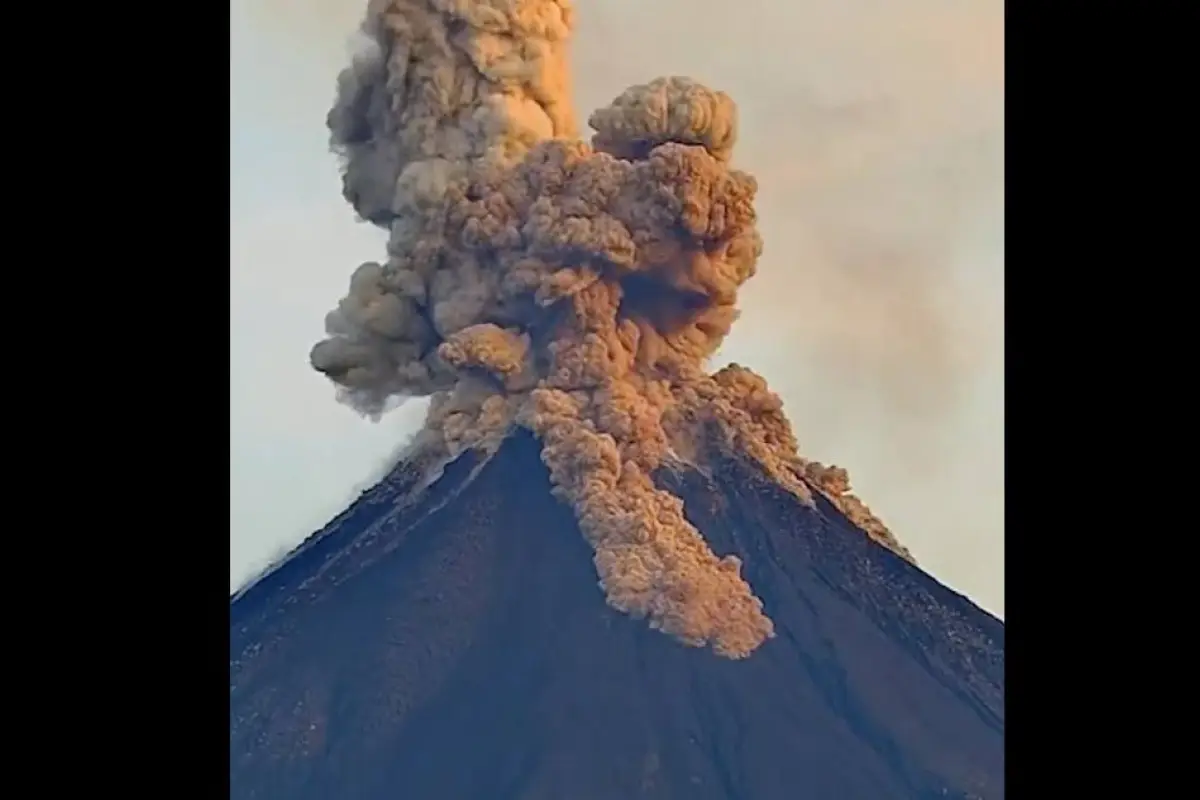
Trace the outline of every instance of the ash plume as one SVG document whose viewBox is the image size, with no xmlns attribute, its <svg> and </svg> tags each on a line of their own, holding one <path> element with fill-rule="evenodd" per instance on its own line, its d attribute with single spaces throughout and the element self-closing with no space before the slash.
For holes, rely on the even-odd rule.
<svg viewBox="0 0 1200 800">
<path fill-rule="evenodd" d="M 569 0 L 380 0 L 371 2 L 361 31 L 363 44 L 341 76 L 328 124 L 344 165 L 344 196 L 362 218 L 390 232 L 386 262 L 362 264 L 353 274 L 348 294 L 326 318 L 327 338 L 311 349 L 311 365 L 336 384 L 341 401 L 375 419 L 397 398 L 431 396 L 422 442 L 447 459 L 470 447 L 492 451 L 515 425 L 536 433 L 557 494 L 573 505 L 609 603 L 684 642 L 735 658 L 746 657 L 774 631 L 734 556 L 718 557 L 684 516 L 682 500 L 656 486 L 653 472 L 677 459 L 701 464 L 720 451 L 754 458 L 774 479 L 808 502 L 814 489 L 829 497 L 877 541 L 908 557 L 886 528 L 850 492 L 846 471 L 802 459 L 779 399 L 759 376 L 736 364 L 709 375 L 704 367 L 737 319 L 737 290 L 753 275 L 763 246 L 755 225 L 756 180 L 730 165 L 738 131 L 733 99 L 684 77 L 668 77 L 630 88 L 590 117 L 591 144 L 577 139 L 566 61 L 573 12 Z"/>
</svg>

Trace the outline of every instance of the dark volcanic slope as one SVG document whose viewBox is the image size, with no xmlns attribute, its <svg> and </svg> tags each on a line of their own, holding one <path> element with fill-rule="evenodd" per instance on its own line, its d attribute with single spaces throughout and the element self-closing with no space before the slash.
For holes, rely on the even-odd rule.
<svg viewBox="0 0 1200 800">
<path fill-rule="evenodd" d="M 716 476 L 666 476 L 686 500 L 687 512 L 720 554 L 735 552 L 780 633 L 746 661 L 733 662 L 679 644 L 604 606 L 586 545 L 568 508 L 553 500 L 535 441 L 521 434 L 482 467 L 462 458 L 406 508 L 412 478 L 399 469 L 269 575 L 234 598 L 230 608 L 230 789 L 232 798 L 352 800 L 621 800 L 632 798 L 695 800 L 885 800 L 889 798 L 1002 798 L 1004 630 L 1002 623 L 865 537 L 828 505 L 809 511 L 746 464 L 728 462 Z"/>
</svg>

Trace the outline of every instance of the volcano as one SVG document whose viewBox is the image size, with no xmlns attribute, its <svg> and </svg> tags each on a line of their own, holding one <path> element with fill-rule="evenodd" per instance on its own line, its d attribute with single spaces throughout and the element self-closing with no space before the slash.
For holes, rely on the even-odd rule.
<svg viewBox="0 0 1200 800">
<path fill-rule="evenodd" d="M 684 501 L 685 514 L 718 555 L 735 554 L 775 626 L 775 635 L 747 659 L 733 660 L 685 645 L 606 605 L 587 544 L 570 507 L 555 498 L 534 436 L 518 431 L 491 456 L 468 451 L 433 478 L 404 461 L 335 520 L 230 601 L 230 797 L 269 800 L 622 800 L 636 798 L 704 800 L 885 800 L 889 798 L 1001 798 L 1004 794 L 1004 624 L 870 538 L 821 496 L 809 508 L 750 460 L 731 455 L 704 468 L 664 466 L 654 480 Z"/>
</svg>

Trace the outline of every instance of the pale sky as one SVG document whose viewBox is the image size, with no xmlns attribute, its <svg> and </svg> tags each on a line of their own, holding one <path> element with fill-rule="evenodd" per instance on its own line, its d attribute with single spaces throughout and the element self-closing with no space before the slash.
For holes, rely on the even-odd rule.
<svg viewBox="0 0 1200 800">
<path fill-rule="evenodd" d="M 654 0 L 576 0 L 575 93 L 579 121 L 630 85 L 673 73 L 697 78 L 732 95 L 739 105 L 741 133 L 734 163 L 757 176 L 764 257 L 742 296 L 743 316 L 719 357 L 755 368 L 782 395 L 804 455 L 848 467 L 855 489 L 932 575 L 1002 618 L 1004 609 L 1003 484 L 1003 153 L 1004 147 L 1003 0 Z M 307 366 L 307 350 L 321 337 L 323 316 L 343 295 L 356 265 L 384 257 L 382 233 L 357 221 L 340 196 L 340 183 L 323 124 L 336 76 L 366 0 L 244 0 L 231 6 L 230 151 L 230 583 L 232 589 L 324 524 L 380 475 L 419 423 L 425 404 L 416 400 L 374 425 L 335 402 L 332 388 Z"/>
</svg>

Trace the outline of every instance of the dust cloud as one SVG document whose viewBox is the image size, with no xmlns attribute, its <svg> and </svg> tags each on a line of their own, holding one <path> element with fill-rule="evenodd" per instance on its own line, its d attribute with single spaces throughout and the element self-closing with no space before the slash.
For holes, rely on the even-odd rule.
<svg viewBox="0 0 1200 800">
<path fill-rule="evenodd" d="M 762 248 L 753 204 L 758 183 L 730 165 L 737 134 L 737 109 L 731 97 L 683 77 L 660 78 L 628 89 L 590 117 L 591 145 L 577 139 L 566 58 L 574 11 L 566 0 L 465 1 L 383 0 L 370 4 L 351 63 L 342 73 L 328 125 L 344 165 L 344 196 L 362 218 L 389 231 L 388 260 L 360 265 L 351 279 L 349 293 L 326 318 L 327 337 L 311 350 L 311 365 L 336 384 L 342 401 L 376 419 L 395 397 L 432 396 L 424 440 L 451 458 L 467 448 L 493 449 L 516 424 L 537 434 L 557 492 L 574 506 L 610 604 L 683 641 L 734 658 L 746 657 L 775 631 L 733 557 L 718 558 L 683 514 L 682 500 L 655 486 L 652 473 L 673 458 L 704 459 L 715 450 L 746 454 L 806 502 L 815 488 L 836 501 L 876 539 L 907 556 L 891 535 L 850 492 L 846 472 L 801 459 L 780 402 L 759 376 L 735 364 L 709 375 L 704 368 L 737 319 L 737 289 L 754 275 Z"/>
<path fill-rule="evenodd" d="M 958 257 L 953 238 L 945 233 L 959 219 L 969 219 L 982 200 L 973 194 L 972 177 L 997 165 L 989 156 L 996 135 L 990 110 L 965 107 L 973 90 L 996 79 L 1001 41 L 985 24 L 940 4 L 927 20 L 914 13 L 904 26 L 929 26 L 907 38 L 894 36 L 898 9 L 872 2 L 849 3 L 844 11 L 835 5 L 805 2 L 787 5 L 785 12 L 764 3 L 739 4 L 734 15 L 728 5 L 702 0 L 690 3 L 636 4 L 623 0 L 603 4 L 579 2 L 583 24 L 592 27 L 573 50 L 579 83 L 575 93 L 585 107 L 604 107 L 621 120 L 621 103 L 608 102 L 620 85 L 642 82 L 648 74 L 681 72 L 707 78 L 712 72 L 739 102 L 742 117 L 755 123 L 742 133 L 737 164 L 767 178 L 757 200 L 768 212 L 756 222 L 769 243 L 766 274 L 742 287 L 740 305 L 754 312 L 739 326 L 739 336 L 759 337 L 772 342 L 787 341 L 808 380 L 804 391 L 820 391 L 820 402 L 801 410 L 801 419 L 818 420 L 821 426 L 805 430 L 805 441 L 819 440 L 830 450 L 843 435 L 865 426 L 870 436 L 891 430 L 902 431 L 909 456 L 932 462 L 929 443 L 913 433 L 953 408 L 983 344 L 976 341 L 982 334 L 953 302 L 955 295 L 947 265 Z M 621 408 L 620 389 L 570 388 L 570 380 L 555 387 L 547 370 L 570 355 L 548 352 L 556 331 L 570 329 L 570 318 L 583 316 L 578 307 L 603 291 L 589 288 L 589 295 L 563 283 L 517 289 L 496 275 L 526 270 L 525 281 L 555 265 L 554 275 L 567 268 L 543 241 L 533 256 L 543 267 L 523 263 L 518 270 L 495 266 L 504 259 L 516 261 L 512 244 L 488 241 L 484 247 L 445 241 L 436 265 L 425 276 L 424 296 L 410 330 L 392 340 L 381 363 L 360 351 L 359 363 L 351 369 L 344 354 L 338 385 L 346 400 L 368 414 L 381 410 L 381 397 L 432 394 L 429 429 L 448 451 L 467 446 L 493 446 L 509 424 L 532 424 L 540 416 L 543 442 L 560 441 L 572 430 L 571 415 L 584 420 L 583 428 L 607 445 L 610 437 L 620 459 L 628 450 L 654 450 L 628 438 L 618 441 L 618 432 L 646 423 L 635 414 L 606 413 L 604 424 L 615 426 L 613 434 L 594 421 L 604 408 Z M 397 194 L 391 207 L 370 193 L 386 192 L 366 176 L 356 179 L 364 193 L 356 202 L 392 234 L 389 259 L 356 275 L 357 285 L 380 295 L 375 301 L 378 327 L 401 318 L 386 310 L 387 295 L 412 301 L 408 287 L 379 293 L 377 275 L 399 274 L 396 251 L 404 249 L 403 238 L 429 224 L 436 237 L 475 236 L 450 212 L 456 203 L 436 199 L 441 187 L 484 186 L 511 200 L 501 187 L 534 181 L 536 163 L 522 166 L 534 153 L 589 162 L 606 153 L 620 163 L 640 164 L 648 159 L 641 144 L 622 152 L 628 141 L 619 133 L 610 141 L 596 141 L 591 148 L 579 147 L 569 98 L 564 113 L 546 111 L 553 103 L 537 85 L 553 75 L 504 76 L 500 44 L 505 37 L 500 20 L 522 15 L 538 16 L 537 7 L 562 6 L 544 3 L 516 3 L 514 14 L 483 20 L 479 45 L 462 44 L 475 34 L 456 25 L 440 55 L 439 75 L 449 62 L 454 72 L 480 54 L 499 69 L 484 80 L 502 84 L 503 103 L 492 100 L 490 108 L 467 123 L 478 127 L 487 118 L 500 125 L 485 133 L 491 143 L 474 152 L 478 144 L 456 139 L 447 126 L 434 126 L 426 144 L 397 143 L 386 152 L 367 154 L 362 164 L 375 159 L 377 174 L 399 178 L 402 167 L 424 161 L 436 162 L 410 171 L 411 200 Z M 653 407 L 663 406 L 658 422 L 668 442 L 667 453 L 697 457 L 681 430 L 708 430 L 701 440 L 737 439 L 730 416 L 783 418 L 778 399 L 763 387 L 752 410 L 713 401 L 730 394 L 729 383 L 761 381 L 738 368 L 702 377 L 670 375 L 670 358 L 637 358 L 643 348 L 652 353 L 657 345 L 638 343 L 631 348 L 634 361 L 621 385 L 629 384 Z M 651 622 L 695 643 L 708 642 L 729 653 L 744 653 L 769 624 L 763 625 L 750 610 L 742 614 L 742 622 L 725 624 L 726 634 L 715 622 L 670 621 L 673 607 L 686 606 L 689 601 L 674 602 L 669 593 L 684 594 L 700 586 L 696 579 L 667 576 L 677 584 L 667 589 L 664 578 L 650 591 L 637 591 L 636 581 L 607 589 L 631 613 L 649 615 Z M 626 314 L 617 300 L 617 339 L 625 321 L 669 341 L 657 319 L 654 313 L 639 309 L 668 272 L 653 265 L 647 284 L 636 280 L 627 262 L 609 261 L 614 242 L 591 251 L 566 238 L 574 270 L 588 286 L 613 284 L 634 298 Z M 257 5 L 288 27 L 291 35 L 328 43 L 331 31 L 346 26 L 348 2 L 302 2 L 283 10 L 266 1 Z M 913 48 L 904 58 L 918 65 L 880 82 L 878 76 L 839 68 L 837 75 L 827 74 L 831 64 L 845 64 L 849 52 L 878 47 L 880 53 L 859 59 L 894 66 L 900 47 Z M 368 24 L 356 41 L 357 65 L 368 65 L 399 42 L 417 41 L 402 36 L 439 36 L 431 30 L 380 34 Z M 548 28 L 536 32 L 535 45 L 521 44 L 522 58 L 552 64 L 565 81 L 565 41 Z M 559 486 L 580 508 L 579 485 L 606 487 L 611 475 L 603 456 L 595 456 L 600 465 L 586 464 L 589 475 L 558 475 Z M 399 116 L 422 104 L 459 103 L 464 87 L 430 77 L 430 90 L 418 99 L 406 98 L 393 110 Z M 450 15 L 472 16 L 487 3 L 392 3 L 393 17 L 411 20 L 435 7 Z M 951 144 L 957 155 L 949 161 L 959 169 L 946 168 L 945 179 L 931 182 L 921 163 L 930 142 L 942 139 Z M 335 315 L 350 332 L 334 334 L 325 349 L 327 359 L 370 329 L 353 330 L 355 292 L 351 292 Z M 699 147 L 707 157 L 719 162 L 720 138 L 702 124 L 693 133 L 709 137 L 705 140 L 663 137 L 663 146 Z M 723 60 L 724 42 L 764 39 L 754 67 L 736 53 Z M 391 363 L 412 371 L 387 376 L 392 395 L 372 387 L 366 377 L 382 363 Z M 936 60 L 952 39 L 966 69 L 947 78 L 944 63 Z M 673 285 L 663 294 L 669 304 L 689 309 L 701 299 Z M 634 576 L 664 568 L 662 556 L 643 554 L 632 560 Z M 482 298 L 451 285 L 475 271 L 487 288 Z M 812 80 L 796 79 L 794 91 L 780 93 L 779 62 L 795 73 L 805 73 Z M 917 215 L 928 224 L 896 226 L 898 213 L 911 219 L 914 202 L 926 205 Z M 543 205 L 566 221 L 580 215 L 552 207 L 567 200 L 561 192 Z M 358 112 L 360 124 L 387 126 L 378 109 Z M 763 71 L 774 71 L 775 91 L 755 93 Z M 351 135 L 341 143 L 349 170 L 352 148 L 370 146 Z M 608 512 L 597 501 L 582 508 L 602 522 Z M 681 546 L 691 562 L 709 564 L 707 557 L 690 552 L 686 535 Z M 633 508 L 671 517 L 653 500 Z M 857 456 L 882 461 L 896 457 L 867 449 Z M 786 453 L 791 433 L 766 446 Z M 603 560 L 598 549 L 597 562 L 602 574 L 621 560 Z M 876 95 L 860 102 L 843 103 L 838 95 Z M 726 612 L 709 609 L 689 615 L 702 620 Z M 861 409 L 869 404 L 876 416 L 863 426 Z M 609 549 L 630 553 L 635 546 L 613 541 Z M 759 425 L 758 438 L 743 435 L 741 439 L 762 443 L 767 425 Z M 383 6 L 373 3 L 367 19 L 379 19 Z M 604 338 L 609 332 L 587 332 L 599 336 L 603 348 L 616 351 Z M 602 212 L 620 222 L 618 210 L 608 206 Z M 826 87 L 830 100 L 811 90 L 814 85 Z M 852 25 L 838 19 L 853 12 L 858 15 Z M 700 314 L 720 305 L 710 297 Z M 786 24 L 770 24 L 769 16 L 782 15 Z M 621 57 L 614 58 L 613 42 L 622 42 Z M 594 522 L 588 537 L 603 538 Z M 403 216 L 398 212 L 408 204 L 418 209 Z M 597 276 L 586 273 L 575 261 L 584 262 Z M 695 47 L 697 39 L 709 39 L 711 46 Z M 467 252 L 469 266 L 454 265 Z M 367 102 L 369 79 L 358 102 Z M 569 33 L 569 17 L 564 15 L 563 35 Z M 696 413 L 707 404 L 724 408 Z M 711 420 L 723 414 L 727 421 L 714 425 Z M 857 7 L 864 4 L 875 10 L 869 15 Z M 685 30 L 691 46 L 678 41 Z M 710 259 L 708 241 L 699 249 Z M 737 633 L 738 625 L 759 633 Z M 778 104 L 783 93 L 794 103 Z M 703 598 L 689 602 L 703 609 Z M 497 312 L 487 306 L 512 306 Z M 435 113 L 444 113 L 451 106 L 441 105 Z M 507 220 L 508 208 L 495 217 Z M 482 200 L 468 196 L 467 201 L 478 205 Z M 669 399 L 659 394 L 664 382 Z M 917 47 L 926 38 L 933 47 Z M 512 210 L 529 211 L 517 202 Z M 555 424 L 568 426 L 555 434 Z M 341 102 L 348 96 L 343 84 Z M 824 411 L 840 412 L 826 418 Z M 799 457 L 792 463 L 809 464 Z"/>
</svg>

